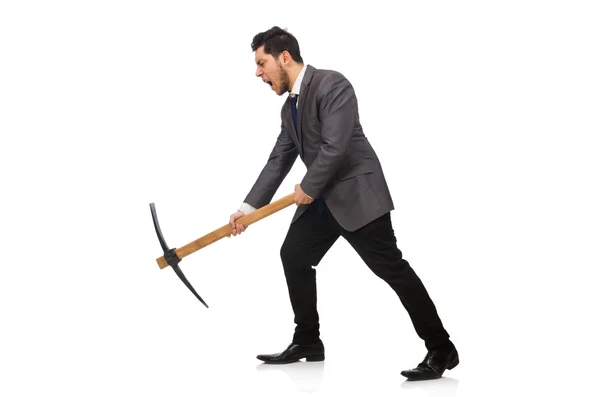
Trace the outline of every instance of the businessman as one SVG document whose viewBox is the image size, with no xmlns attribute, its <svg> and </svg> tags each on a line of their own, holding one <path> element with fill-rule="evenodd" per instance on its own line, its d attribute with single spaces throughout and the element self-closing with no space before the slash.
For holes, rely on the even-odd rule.
<svg viewBox="0 0 600 397">
<path fill-rule="evenodd" d="M 245 227 L 236 223 L 236 219 L 269 203 L 299 156 L 308 169 L 300 183 L 296 184 L 294 197 L 297 208 L 280 251 L 281 258 L 296 326 L 291 344 L 280 353 L 257 355 L 258 359 L 270 364 L 283 364 L 305 359 L 309 361 L 324 361 L 325 349 L 320 337 L 315 271 L 315 267 L 340 236 L 345 238 L 369 268 L 395 291 L 408 314 L 418 335 L 424 342 L 427 352 L 422 362 L 412 369 L 401 371 L 402 376 L 415 380 L 440 378 L 445 370 L 454 368 L 459 362 L 458 353 L 439 317 L 436 309 L 422 282 L 398 249 L 389 214 L 394 206 L 379 159 L 362 130 L 355 93 L 351 84 L 341 73 L 304 64 L 296 37 L 276 26 L 255 36 L 250 46 L 255 55 L 256 75 L 279 96 L 287 95 L 281 110 L 281 130 L 265 165 L 238 211 L 230 216 L 234 236 L 244 232 Z"/>
</svg>

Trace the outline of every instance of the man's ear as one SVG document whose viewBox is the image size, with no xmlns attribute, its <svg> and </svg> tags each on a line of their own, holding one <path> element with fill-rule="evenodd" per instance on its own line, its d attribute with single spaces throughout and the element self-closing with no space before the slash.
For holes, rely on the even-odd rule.
<svg viewBox="0 0 600 397">
<path fill-rule="evenodd" d="M 280 55 L 282 65 L 289 66 L 292 60 L 291 54 L 286 50 L 284 50 Z"/>
</svg>

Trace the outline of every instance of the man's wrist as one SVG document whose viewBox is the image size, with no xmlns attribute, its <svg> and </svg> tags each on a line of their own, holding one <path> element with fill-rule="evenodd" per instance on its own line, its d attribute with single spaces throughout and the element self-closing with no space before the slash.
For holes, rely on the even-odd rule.
<svg viewBox="0 0 600 397">
<path fill-rule="evenodd" d="M 257 209 L 247 203 L 243 203 L 238 210 L 244 213 L 246 215 L 256 210 Z"/>
<path fill-rule="evenodd" d="M 314 200 L 315 200 L 314 197 L 313 197 L 307 193 L 307 191 L 304 187 L 303 185 L 302 187 L 302 181 L 300 184 L 300 189 L 301 187 L 302 191 L 309 199 Z"/>
</svg>

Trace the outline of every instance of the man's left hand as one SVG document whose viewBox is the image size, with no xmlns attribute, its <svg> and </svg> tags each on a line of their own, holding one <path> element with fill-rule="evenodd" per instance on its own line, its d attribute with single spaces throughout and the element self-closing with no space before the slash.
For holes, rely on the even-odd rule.
<svg viewBox="0 0 600 397">
<path fill-rule="evenodd" d="M 301 184 L 296 184 L 295 187 L 295 192 L 294 199 L 296 206 L 313 203 L 311 202 L 315 201 L 307 195 L 305 194 L 300 185 Z"/>
</svg>

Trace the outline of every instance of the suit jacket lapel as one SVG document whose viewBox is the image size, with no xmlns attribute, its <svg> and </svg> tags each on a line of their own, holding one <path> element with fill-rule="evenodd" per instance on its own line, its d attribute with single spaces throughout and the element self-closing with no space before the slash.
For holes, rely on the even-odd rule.
<svg viewBox="0 0 600 397">
<path fill-rule="evenodd" d="M 298 136 L 300 152 L 300 156 L 303 157 L 304 154 L 302 144 L 302 117 L 305 106 L 306 99 L 308 95 L 308 88 L 313 77 L 314 69 L 311 65 L 307 65 L 307 66 L 301 86 L 298 104 L 297 122 L 298 128 Z"/>
<path fill-rule="evenodd" d="M 303 157 L 302 136 L 301 130 L 302 124 L 302 113 L 305 101 L 306 94 L 305 96 L 301 94 L 299 98 L 298 104 L 297 123 L 298 130 L 297 133 L 297 138 L 299 142 L 300 156 Z M 302 86 L 302 91 L 306 92 L 306 87 L 303 83 Z"/>
</svg>

